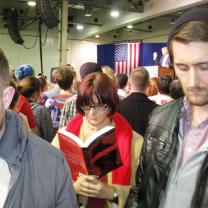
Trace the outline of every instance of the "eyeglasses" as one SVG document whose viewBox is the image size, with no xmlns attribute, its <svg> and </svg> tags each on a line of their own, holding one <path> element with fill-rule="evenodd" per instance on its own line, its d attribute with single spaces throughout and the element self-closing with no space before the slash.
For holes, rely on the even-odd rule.
<svg viewBox="0 0 208 208">
<path fill-rule="evenodd" d="M 109 106 L 105 104 L 106 105 L 86 105 L 81 107 L 82 110 L 85 111 L 90 111 L 91 107 L 92 108 L 97 112 L 101 112 L 106 110 L 105 109 Z"/>
</svg>

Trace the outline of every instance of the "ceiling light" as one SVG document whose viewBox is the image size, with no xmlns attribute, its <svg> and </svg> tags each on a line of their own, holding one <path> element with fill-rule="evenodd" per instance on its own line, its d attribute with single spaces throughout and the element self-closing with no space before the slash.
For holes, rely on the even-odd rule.
<svg viewBox="0 0 208 208">
<path fill-rule="evenodd" d="M 82 25 L 78 25 L 76 26 L 77 30 L 83 30 L 84 28 L 84 26 Z"/>
<path fill-rule="evenodd" d="M 127 25 L 128 30 L 129 29 L 132 29 L 133 27 L 133 25 Z"/>
<path fill-rule="evenodd" d="M 110 11 L 112 12 L 110 13 L 112 17 L 116 17 L 115 18 L 119 16 L 119 12 L 116 10 L 112 10 L 114 11 Z"/>
<path fill-rule="evenodd" d="M 33 0 L 29 0 L 27 3 L 28 5 L 32 7 L 36 6 L 36 2 Z"/>
<path fill-rule="evenodd" d="M 92 15 L 92 7 L 86 6 L 85 5 L 84 16 L 89 17 L 93 16 Z"/>
<path fill-rule="evenodd" d="M 86 17 L 91 17 L 92 15 L 92 14 L 88 12 L 83 15 Z"/>
<path fill-rule="evenodd" d="M 101 36 L 97 34 L 96 36 L 95 34 L 95 38 L 99 38 Z"/>
</svg>

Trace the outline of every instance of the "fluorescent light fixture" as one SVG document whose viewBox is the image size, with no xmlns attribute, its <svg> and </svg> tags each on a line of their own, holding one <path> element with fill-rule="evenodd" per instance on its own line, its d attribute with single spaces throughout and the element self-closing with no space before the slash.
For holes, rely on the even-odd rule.
<svg viewBox="0 0 208 208">
<path fill-rule="evenodd" d="M 117 17 L 120 15 L 118 11 L 116 10 L 112 10 L 114 11 L 110 11 L 112 12 L 110 13 L 112 17 L 116 18 Z"/>
<path fill-rule="evenodd" d="M 89 17 L 93 16 L 92 15 L 92 8 L 89 6 L 85 6 L 84 15 L 84 16 Z"/>
<path fill-rule="evenodd" d="M 77 30 L 83 30 L 84 28 L 84 26 L 82 25 L 78 25 L 76 26 Z"/>
<path fill-rule="evenodd" d="M 132 29 L 133 27 L 133 25 L 127 25 L 128 30 L 129 29 Z"/>
<path fill-rule="evenodd" d="M 99 38 L 101 36 L 97 34 L 96 36 L 95 34 L 95 38 Z"/>
<path fill-rule="evenodd" d="M 28 5 L 32 7 L 36 6 L 36 2 L 33 0 L 29 0 L 27 3 Z"/>
<path fill-rule="evenodd" d="M 84 16 L 87 17 L 91 17 L 93 15 L 90 13 L 85 13 Z"/>
</svg>

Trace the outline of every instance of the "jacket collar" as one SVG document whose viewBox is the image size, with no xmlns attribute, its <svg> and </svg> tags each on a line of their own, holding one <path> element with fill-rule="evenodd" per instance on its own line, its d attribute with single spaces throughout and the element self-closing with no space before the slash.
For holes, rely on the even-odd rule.
<svg viewBox="0 0 208 208">
<path fill-rule="evenodd" d="M 125 99 L 139 100 L 149 100 L 146 94 L 145 93 L 137 92 L 133 92 Z"/>
</svg>

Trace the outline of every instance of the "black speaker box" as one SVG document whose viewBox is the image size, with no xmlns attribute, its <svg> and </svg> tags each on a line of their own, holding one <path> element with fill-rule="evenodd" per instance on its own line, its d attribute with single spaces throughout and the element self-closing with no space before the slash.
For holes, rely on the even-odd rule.
<svg viewBox="0 0 208 208">
<path fill-rule="evenodd" d="M 52 9 L 50 0 L 36 0 L 37 4 L 38 12 L 40 13 L 41 17 L 42 20 L 45 25 L 50 29 L 51 29 L 57 26 L 59 21 L 58 20 L 58 19 L 54 11 L 55 10 L 58 8 L 53 8 Z"/>
<path fill-rule="evenodd" d="M 9 10 L 6 15 L 7 25 L 9 34 L 11 38 L 15 43 L 19 44 L 23 44 L 24 40 L 21 37 L 18 26 L 18 11 L 16 10 Z"/>
</svg>

